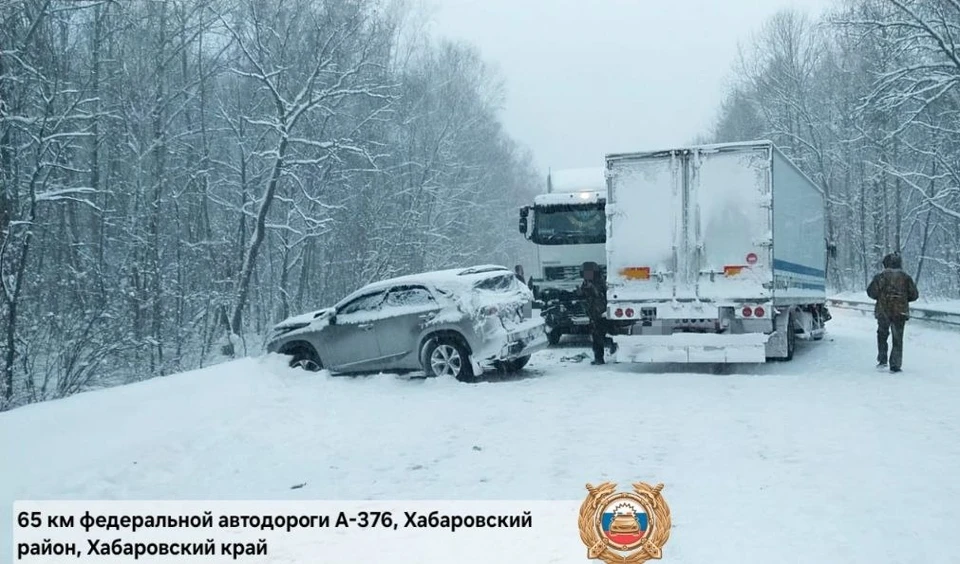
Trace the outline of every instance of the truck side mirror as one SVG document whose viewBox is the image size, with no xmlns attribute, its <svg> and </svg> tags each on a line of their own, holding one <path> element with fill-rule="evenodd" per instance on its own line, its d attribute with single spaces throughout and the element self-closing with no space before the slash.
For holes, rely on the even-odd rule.
<svg viewBox="0 0 960 564">
<path fill-rule="evenodd" d="M 529 207 L 525 206 L 520 209 L 519 230 L 520 234 L 526 235 L 528 227 L 528 223 Z"/>
</svg>

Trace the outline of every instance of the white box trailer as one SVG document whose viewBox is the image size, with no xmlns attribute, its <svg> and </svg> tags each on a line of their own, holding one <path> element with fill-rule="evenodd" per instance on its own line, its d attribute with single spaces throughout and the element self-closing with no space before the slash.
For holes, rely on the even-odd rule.
<svg viewBox="0 0 960 564">
<path fill-rule="evenodd" d="M 628 334 L 617 336 L 617 362 L 764 362 L 768 359 L 792 359 L 797 339 L 821 340 L 829 314 L 826 309 L 826 272 L 827 253 L 824 194 L 770 141 L 693 146 L 668 150 L 606 155 L 608 319 L 629 322 Z"/>
</svg>

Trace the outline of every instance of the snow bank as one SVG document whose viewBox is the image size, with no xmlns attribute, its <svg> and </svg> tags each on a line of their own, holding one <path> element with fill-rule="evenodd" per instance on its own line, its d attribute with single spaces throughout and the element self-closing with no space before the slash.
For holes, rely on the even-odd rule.
<svg viewBox="0 0 960 564">
<path fill-rule="evenodd" d="M 828 564 L 871 562 L 953 564 L 960 516 L 960 484 L 949 469 L 960 467 L 960 412 L 956 408 L 960 387 L 955 368 L 956 334 L 912 323 L 907 329 L 903 374 L 875 371 L 875 324 L 868 315 L 835 309 L 824 341 L 800 344 L 793 362 L 729 367 L 724 375 L 713 374 L 708 367 L 632 366 L 561 362 L 561 358 L 590 352 L 587 342 L 536 353 L 522 377 L 488 376 L 485 382 L 471 386 L 448 379 L 413 380 L 388 375 L 348 378 L 287 369 L 282 358 L 249 359 L 0 413 L 0 436 L 5 460 L 0 466 L 2 553 L 10 556 L 11 502 L 16 499 L 222 499 L 227 500 L 584 499 L 586 484 L 609 480 L 627 488 L 632 481 L 663 482 L 674 526 L 663 560 L 672 564 L 759 564 L 804 561 Z M 578 544 L 575 521 L 563 530 L 534 529 L 545 545 L 574 545 L 558 562 L 584 563 L 586 550 Z M 491 561 L 482 553 L 462 553 L 454 559 L 466 563 Z"/>
</svg>

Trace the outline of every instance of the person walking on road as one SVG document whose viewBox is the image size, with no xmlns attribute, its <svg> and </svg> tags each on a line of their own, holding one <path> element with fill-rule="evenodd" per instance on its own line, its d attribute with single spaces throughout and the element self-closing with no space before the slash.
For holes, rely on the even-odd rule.
<svg viewBox="0 0 960 564">
<path fill-rule="evenodd" d="M 616 352 L 617 347 L 613 339 L 608 336 L 607 320 L 605 316 L 607 307 L 607 300 L 606 295 L 607 289 L 598 265 L 594 262 L 584 262 L 581 269 L 582 282 L 579 288 L 580 295 L 585 300 L 587 313 L 590 323 L 590 330 L 594 359 L 591 364 L 596 365 L 605 364 L 604 357 L 604 350 L 608 345 L 612 353 Z"/>
<path fill-rule="evenodd" d="M 878 367 L 884 367 L 888 365 L 891 372 L 901 372 L 903 349 L 903 336 L 906 322 L 909 318 L 909 303 L 916 301 L 920 295 L 912 277 L 902 270 L 902 261 L 898 252 L 886 255 L 882 262 L 884 270 L 876 275 L 867 287 L 867 293 L 870 298 L 876 300 L 875 313 L 877 324 Z M 888 357 L 888 339 L 892 334 L 892 349 Z"/>
</svg>

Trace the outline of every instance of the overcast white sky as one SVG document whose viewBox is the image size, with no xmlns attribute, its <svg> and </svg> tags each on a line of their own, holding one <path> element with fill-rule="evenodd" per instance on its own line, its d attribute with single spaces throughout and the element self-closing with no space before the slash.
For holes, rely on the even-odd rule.
<svg viewBox="0 0 960 564">
<path fill-rule="evenodd" d="M 506 81 L 507 97 L 503 118 L 511 136 L 532 150 L 540 169 L 602 166 L 604 153 L 683 144 L 706 132 L 713 121 L 740 42 L 746 42 L 772 14 L 783 8 L 794 8 L 816 14 L 834 3 L 830 0 L 433 0 L 433 31 L 446 36 L 464 39 L 479 47 L 487 61 L 496 66 Z"/>
</svg>

